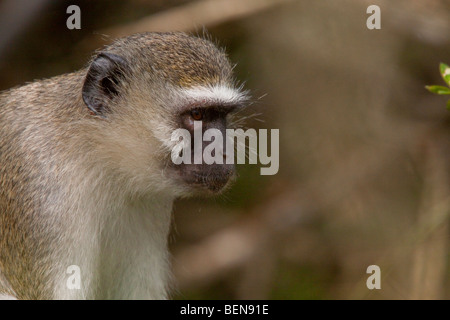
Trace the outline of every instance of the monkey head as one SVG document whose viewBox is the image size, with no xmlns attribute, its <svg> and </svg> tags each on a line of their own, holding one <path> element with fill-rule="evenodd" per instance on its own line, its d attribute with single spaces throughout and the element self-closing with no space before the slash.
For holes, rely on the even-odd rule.
<svg viewBox="0 0 450 320">
<path fill-rule="evenodd" d="M 91 138 L 98 140 L 104 165 L 111 169 L 115 176 L 126 180 L 137 192 L 158 191 L 169 191 L 178 196 L 219 192 L 225 188 L 235 175 L 235 165 L 225 161 L 226 147 L 220 156 L 225 160 L 210 164 L 203 161 L 194 163 L 195 150 L 203 152 L 214 140 L 200 142 L 200 147 L 193 137 L 199 133 L 203 134 L 210 128 L 222 134 L 225 146 L 226 129 L 232 126 L 230 118 L 245 105 L 247 98 L 241 87 L 237 86 L 233 78 L 232 67 L 225 53 L 208 40 L 190 36 L 183 33 L 142 33 L 118 40 L 100 51 L 93 59 L 86 74 L 82 90 L 82 98 L 87 107 L 85 111 L 91 113 L 93 127 L 103 127 Z M 190 134 L 190 163 L 175 164 L 171 157 L 176 144 L 171 137 L 176 129 L 183 129 Z M 195 125 L 201 122 L 201 130 Z"/>
</svg>

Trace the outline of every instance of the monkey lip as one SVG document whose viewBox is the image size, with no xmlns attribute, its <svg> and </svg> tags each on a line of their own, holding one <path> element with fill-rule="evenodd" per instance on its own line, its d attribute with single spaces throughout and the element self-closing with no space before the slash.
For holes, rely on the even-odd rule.
<svg viewBox="0 0 450 320">
<path fill-rule="evenodd" d="M 205 188 L 214 193 L 220 192 L 229 182 L 233 172 L 231 172 L 224 174 L 205 174 L 192 172 L 190 178 L 185 180 L 188 184 L 199 187 L 203 189 Z"/>
<path fill-rule="evenodd" d="M 183 190 L 196 194 L 205 194 L 206 191 L 211 194 L 217 194 L 224 190 L 230 181 L 234 180 L 236 169 L 234 164 L 183 164 L 175 165 L 171 161 L 169 165 L 171 169 L 169 172 L 172 178 L 176 183 L 183 185 Z"/>
<path fill-rule="evenodd" d="M 207 167 L 201 166 L 200 168 L 190 167 L 185 167 L 182 175 L 184 183 L 186 183 L 190 188 L 196 189 L 200 191 L 205 189 L 213 193 L 218 193 L 223 190 L 228 183 L 235 174 L 234 167 L 223 166 L 219 166 Z"/>
</svg>

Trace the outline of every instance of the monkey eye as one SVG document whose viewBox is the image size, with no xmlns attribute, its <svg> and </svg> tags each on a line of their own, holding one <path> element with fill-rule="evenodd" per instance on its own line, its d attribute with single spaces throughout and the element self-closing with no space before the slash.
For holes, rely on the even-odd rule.
<svg viewBox="0 0 450 320">
<path fill-rule="evenodd" d="M 203 112 L 201 110 L 197 109 L 192 109 L 190 113 L 192 118 L 197 121 L 199 121 L 203 119 Z"/>
</svg>

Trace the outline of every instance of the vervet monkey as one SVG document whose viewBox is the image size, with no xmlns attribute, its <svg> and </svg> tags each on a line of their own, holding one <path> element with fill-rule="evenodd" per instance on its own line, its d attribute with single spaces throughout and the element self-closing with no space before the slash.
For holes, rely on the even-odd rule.
<svg viewBox="0 0 450 320">
<path fill-rule="evenodd" d="M 235 174 L 234 164 L 174 164 L 171 160 L 171 133 L 178 128 L 184 128 L 192 132 L 194 120 L 202 121 L 204 130 L 214 127 L 224 133 L 229 123 L 229 116 L 245 104 L 246 94 L 235 84 L 230 63 L 225 53 L 209 41 L 182 33 L 141 33 L 120 39 L 98 52 L 87 67 L 79 71 L 32 83 L 0 93 L 0 295 L 21 299 L 168 299 L 169 269 L 168 234 L 170 229 L 172 204 L 176 197 L 220 192 Z M 68 267 L 80 267 L 80 289 L 68 286 Z"/>
</svg>

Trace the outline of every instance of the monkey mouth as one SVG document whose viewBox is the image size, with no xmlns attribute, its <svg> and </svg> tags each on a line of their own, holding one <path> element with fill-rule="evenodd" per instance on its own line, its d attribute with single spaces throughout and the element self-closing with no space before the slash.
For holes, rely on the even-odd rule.
<svg viewBox="0 0 450 320">
<path fill-rule="evenodd" d="M 214 193 L 218 193 L 223 190 L 230 180 L 234 173 L 230 172 L 226 174 L 206 174 L 192 173 L 192 177 L 189 181 L 189 184 L 206 189 Z"/>
<path fill-rule="evenodd" d="M 201 193 L 206 190 L 213 194 L 221 193 L 233 179 L 235 175 L 235 170 L 234 165 L 207 165 L 203 164 L 197 165 L 189 164 L 191 165 L 182 165 L 176 166 L 176 171 L 178 172 L 178 176 L 183 182 L 187 186 L 193 191 L 197 191 Z"/>
</svg>

